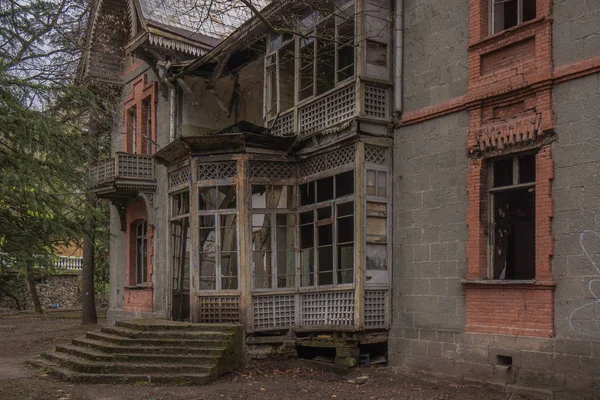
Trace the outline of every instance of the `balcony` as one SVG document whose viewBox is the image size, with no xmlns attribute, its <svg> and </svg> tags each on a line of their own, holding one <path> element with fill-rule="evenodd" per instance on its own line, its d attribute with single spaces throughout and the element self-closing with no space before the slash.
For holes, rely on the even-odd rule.
<svg viewBox="0 0 600 400">
<path fill-rule="evenodd" d="M 149 191 L 154 191 L 156 186 L 155 169 L 155 163 L 152 156 L 126 153 L 116 153 L 116 157 L 101 161 L 90 168 L 90 179 L 93 190 L 100 198 L 111 198 L 135 196 L 138 192 Z"/>
</svg>

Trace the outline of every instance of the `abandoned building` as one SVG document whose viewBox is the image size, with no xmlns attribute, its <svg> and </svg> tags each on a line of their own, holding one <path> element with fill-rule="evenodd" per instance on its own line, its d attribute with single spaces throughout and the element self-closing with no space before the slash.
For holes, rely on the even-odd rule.
<svg viewBox="0 0 600 400">
<path fill-rule="evenodd" d="M 314 9 L 301 1 L 272 1 L 257 14 L 240 4 L 232 13 L 193 20 L 195 10 L 155 0 L 98 0 L 80 78 L 90 86 L 115 88 L 120 94 L 112 135 L 113 156 L 96 164 L 90 172 L 97 196 L 111 201 L 111 268 L 110 323 L 135 318 L 242 324 L 248 357 L 303 347 L 329 357 L 333 341 L 339 363 L 352 366 L 362 351 L 383 352 L 390 366 L 467 380 L 490 382 L 509 391 L 527 391 L 555 398 L 590 398 L 600 386 L 600 319 L 598 294 L 600 235 L 600 2 L 591 0 L 331 0 Z"/>
</svg>

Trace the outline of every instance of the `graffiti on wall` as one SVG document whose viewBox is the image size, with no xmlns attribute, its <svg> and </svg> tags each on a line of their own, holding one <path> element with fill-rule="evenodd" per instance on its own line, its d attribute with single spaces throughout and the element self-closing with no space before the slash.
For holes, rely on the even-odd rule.
<svg viewBox="0 0 600 400">
<path fill-rule="evenodd" d="M 592 308 L 591 313 L 595 312 L 594 308 L 600 307 L 600 292 L 600 279 L 592 278 L 588 283 L 588 289 L 591 296 L 591 301 L 576 308 L 570 313 L 568 318 L 569 326 L 575 331 L 583 335 L 600 337 L 600 336 L 595 329 L 584 329 L 575 325 L 573 320 L 580 320 L 584 318 L 577 318 L 577 315 L 581 313 L 585 309 Z M 591 265 L 595 270 L 595 274 L 600 275 L 600 267 L 593 256 L 589 252 L 587 247 L 586 249 L 585 239 L 590 237 L 600 239 L 600 233 L 590 230 L 586 230 L 580 234 L 580 245 L 584 254 L 591 264 Z"/>
</svg>

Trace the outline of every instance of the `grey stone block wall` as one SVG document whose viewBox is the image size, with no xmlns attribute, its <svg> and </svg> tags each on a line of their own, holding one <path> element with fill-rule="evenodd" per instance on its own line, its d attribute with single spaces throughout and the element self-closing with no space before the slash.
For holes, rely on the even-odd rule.
<svg viewBox="0 0 600 400">
<path fill-rule="evenodd" d="M 404 107 L 405 111 L 413 111 L 464 95 L 467 89 L 468 75 L 467 54 L 469 21 L 469 2 L 458 0 L 435 0 L 431 1 L 415 0 L 406 0 L 404 4 L 404 64 L 403 75 Z"/>
<path fill-rule="evenodd" d="M 53 275 L 49 275 L 36 282 L 36 288 L 42 309 L 51 308 L 51 304 L 59 309 L 69 308 L 77 306 L 77 300 L 80 293 L 81 283 L 81 273 L 78 271 L 68 272 L 60 271 Z M 32 301 L 28 284 L 24 276 L 15 274 L 8 285 L 3 287 L 19 300 L 19 307 L 23 310 L 33 310 L 34 306 Z M 19 311 L 17 304 L 13 298 L 3 293 L 0 296 L 0 313 Z"/>
<path fill-rule="evenodd" d="M 600 55 L 600 2 L 596 0 L 554 0 L 553 5 L 553 55 L 555 66 L 559 66 L 571 63 L 587 58 Z"/>
</svg>

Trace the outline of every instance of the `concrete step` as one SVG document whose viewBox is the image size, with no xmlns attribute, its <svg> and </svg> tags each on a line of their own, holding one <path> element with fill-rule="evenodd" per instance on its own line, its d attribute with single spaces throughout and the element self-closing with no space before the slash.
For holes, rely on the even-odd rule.
<svg viewBox="0 0 600 400">
<path fill-rule="evenodd" d="M 118 374 L 114 373 L 108 374 L 92 374 L 75 372 L 67 368 L 62 367 L 51 361 L 43 359 L 31 359 L 26 362 L 30 365 L 39 368 L 50 375 L 67 382 L 80 383 L 116 384 L 121 383 L 153 383 L 182 385 L 187 384 L 204 384 L 214 380 L 214 375 L 206 373 L 184 373 L 172 374 L 164 373 L 142 374 Z"/>
<path fill-rule="evenodd" d="M 212 374 L 215 365 L 173 363 L 150 364 L 144 363 L 122 362 L 96 362 L 72 355 L 53 351 L 43 352 L 42 356 L 46 359 L 53 362 L 59 366 L 79 373 L 98 374 L 144 375 L 151 374 L 172 374 L 191 373 L 195 374 L 199 373 L 208 374 Z"/>
<path fill-rule="evenodd" d="M 229 340 L 233 337 L 234 333 L 228 331 L 224 332 L 220 331 L 203 331 L 197 330 L 191 331 L 173 330 L 161 331 L 163 330 L 149 331 L 142 331 L 134 329 L 121 327 L 102 327 L 101 332 L 133 339 L 142 339 L 146 338 L 151 339 L 193 339 L 216 340 Z"/>
<path fill-rule="evenodd" d="M 115 326 L 142 331 L 209 331 L 232 332 L 237 332 L 241 330 L 241 324 L 201 324 L 160 320 L 138 319 L 123 321 L 117 321 Z"/>
<path fill-rule="evenodd" d="M 189 355 L 220 356 L 226 349 L 226 347 L 182 347 L 138 346 L 121 346 L 101 341 L 85 338 L 81 338 L 77 339 L 73 339 L 72 344 L 76 346 L 85 347 L 107 353 L 116 354 L 121 354 L 125 353 L 134 354 L 164 354 L 175 355 L 182 354 Z"/>
<path fill-rule="evenodd" d="M 213 339 L 209 340 L 203 339 L 183 339 L 179 338 L 173 339 L 142 338 L 138 339 L 133 339 L 111 334 L 100 332 L 87 332 L 86 336 L 87 338 L 115 344 L 122 346 L 132 346 L 130 347 L 141 346 L 170 347 L 193 347 L 197 348 L 206 347 L 225 347 L 229 342 L 228 340 L 218 339 Z"/>
<path fill-rule="evenodd" d="M 63 353 L 71 355 L 95 362 L 123 362 L 146 363 L 155 363 L 159 364 L 164 363 L 200 364 L 214 366 L 219 359 L 219 355 L 189 355 L 184 352 L 180 352 L 176 354 L 119 353 L 107 353 L 87 347 L 83 347 L 74 345 L 56 345 L 56 353 Z"/>
</svg>

